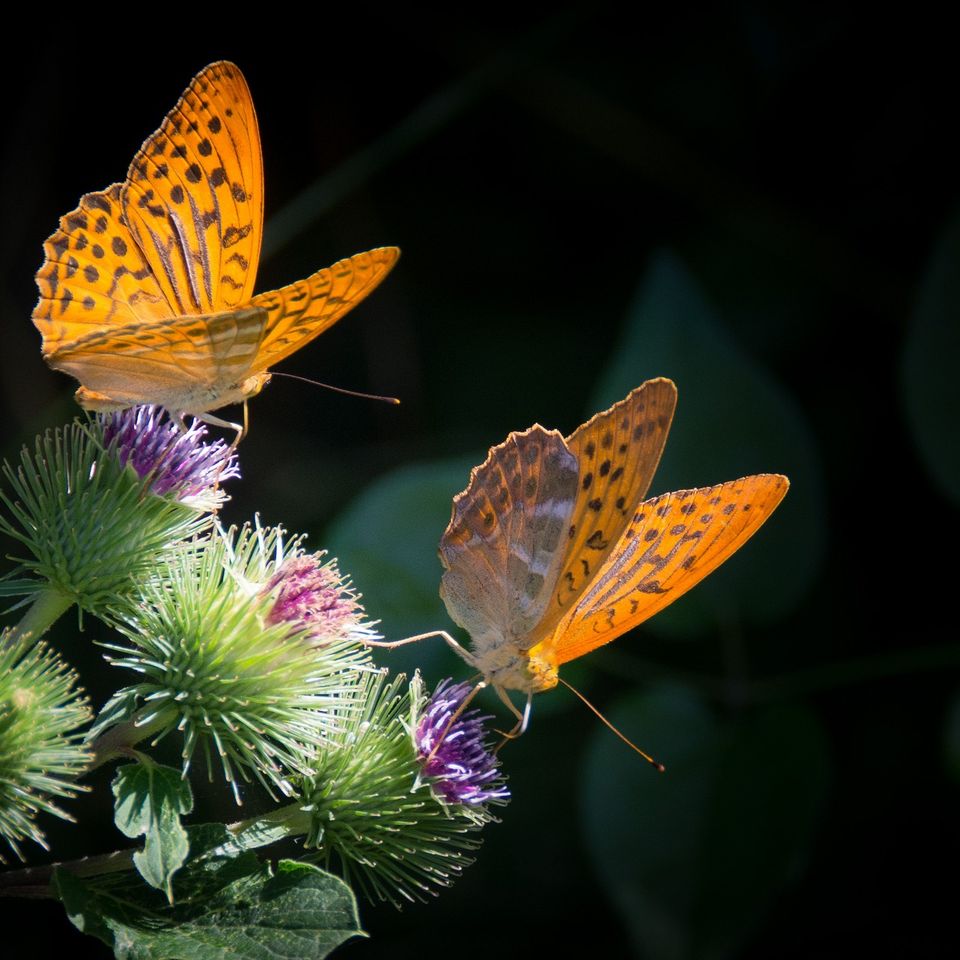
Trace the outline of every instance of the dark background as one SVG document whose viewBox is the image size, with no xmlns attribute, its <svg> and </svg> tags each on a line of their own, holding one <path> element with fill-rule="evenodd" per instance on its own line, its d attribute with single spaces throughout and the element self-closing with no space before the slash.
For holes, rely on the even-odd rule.
<svg viewBox="0 0 960 960">
<path fill-rule="evenodd" d="M 6 96 L 0 167 L 0 268 L 4 339 L 0 368 L 2 453 L 10 458 L 35 432 L 73 417 L 72 382 L 43 366 L 31 314 L 42 242 L 83 193 L 115 181 L 199 68 L 223 57 L 244 69 L 258 109 L 266 172 L 266 234 L 258 290 L 272 289 L 364 248 L 396 243 L 404 254 L 392 277 L 354 313 L 282 366 L 290 372 L 403 399 L 398 409 L 277 379 L 256 399 L 226 520 L 278 522 L 338 555 L 389 638 L 450 625 L 436 592 L 440 569 L 434 553 L 454 495 L 491 445 L 536 421 L 566 432 L 652 375 L 676 380 L 680 407 L 654 494 L 765 470 L 789 473 L 794 486 L 780 511 L 728 567 L 648 625 L 563 672 L 668 769 L 659 778 L 561 689 L 537 700 L 529 733 L 502 753 L 514 796 L 465 877 L 436 902 L 403 910 L 361 905 L 370 940 L 341 948 L 343 957 L 524 956 L 568 948 L 658 958 L 953 954 L 955 946 L 956 863 L 960 712 L 952 546 L 958 531 L 958 240 L 955 40 L 944 24 L 915 17 L 865 20 L 851 8 L 734 3 L 717 12 L 644 7 L 639 28 L 625 26 L 615 6 L 583 5 L 547 15 L 496 7 L 448 18 L 325 8 L 311 24 L 272 15 L 240 28 L 239 14 L 167 10 L 150 30 L 115 24 L 47 25 L 0 67 Z M 74 956 L 105 955 L 46 906 L 4 904 L 17 928 L 37 927 L 39 952 L 64 935 Z M 468 672 L 437 640 L 382 661 L 424 670 L 430 682 Z M 95 625 L 79 636 L 72 621 L 57 634 L 87 664 Z"/>
</svg>

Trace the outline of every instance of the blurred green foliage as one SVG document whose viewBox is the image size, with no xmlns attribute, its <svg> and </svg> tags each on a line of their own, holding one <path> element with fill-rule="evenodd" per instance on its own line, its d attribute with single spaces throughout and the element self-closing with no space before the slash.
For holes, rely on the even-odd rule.
<svg viewBox="0 0 960 960">
<path fill-rule="evenodd" d="M 400 467 L 373 483 L 340 514 L 327 531 L 323 541 L 338 558 L 343 569 L 350 571 L 355 587 L 362 593 L 364 606 L 381 621 L 378 628 L 390 642 L 439 629 L 456 629 L 446 619 L 438 588 L 441 569 L 436 547 L 450 517 L 452 496 L 461 489 L 472 465 L 469 460 L 461 459 Z M 430 638 L 415 646 L 403 647 L 376 657 L 380 663 L 409 673 L 419 666 L 434 683 L 441 678 L 441 664 L 446 663 L 448 671 L 456 662 L 445 658 L 446 646 L 441 638 Z"/>
</svg>

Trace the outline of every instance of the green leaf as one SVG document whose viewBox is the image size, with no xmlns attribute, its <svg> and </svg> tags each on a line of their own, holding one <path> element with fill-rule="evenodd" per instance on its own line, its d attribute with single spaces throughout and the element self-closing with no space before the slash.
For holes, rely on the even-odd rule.
<svg viewBox="0 0 960 960">
<path fill-rule="evenodd" d="M 943 755 L 946 771 L 956 783 L 960 783 L 960 694 L 952 702 L 949 708 L 945 723 L 943 737 Z"/>
<path fill-rule="evenodd" d="M 179 770 L 158 765 L 144 755 L 140 762 L 119 767 L 112 784 L 115 801 L 115 824 L 127 838 L 145 837 L 143 850 L 134 854 L 134 863 L 144 880 L 156 889 L 164 891 L 169 902 L 173 903 L 172 877 L 186 860 L 189 850 L 187 834 L 179 819 L 193 810 L 193 799 L 189 785 Z"/>
<path fill-rule="evenodd" d="M 467 485 L 471 467 L 484 459 L 481 455 L 402 467 L 389 473 L 365 489 L 327 530 L 324 541 L 363 595 L 363 602 L 370 615 L 381 620 L 381 628 L 390 641 L 437 629 L 454 630 L 438 593 L 442 568 L 437 558 L 438 542 L 450 518 L 452 497 Z M 453 663 L 442 640 L 437 638 L 391 652 L 380 658 L 394 670 L 412 673 L 418 666 L 430 675 L 442 662 Z"/>
<path fill-rule="evenodd" d="M 903 351 L 902 390 L 908 420 L 923 462 L 941 489 L 955 501 L 960 501 L 960 446 L 955 441 L 956 424 L 960 418 L 960 390 L 957 383 L 957 360 L 960 356 L 960 272 L 957 267 L 960 257 L 960 215 L 953 221 L 936 247 L 923 278 Z"/>
<path fill-rule="evenodd" d="M 654 257 L 627 318 L 624 332 L 598 385 L 589 413 L 608 407 L 646 379 L 661 375 L 675 380 L 679 395 L 677 412 L 651 495 L 732 480 L 751 473 L 780 472 L 791 478 L 791 490 L 773 517 L 747 546 L 689 594 L 650 621 L 650 629 L 671 634 L 703 633 L 743 617 L 760 623 L 784 616 L 802 600 L 821 562 L 825 537 L 822 470 L 810 426 L 794 398 L 736 343 L 681 263 L 668 253 Z"/>
<path fill-rule="evenodd" d="M 106 942 L 119 960 L 222 960 L 223 956 L 236 960 L 319 960 L 348 939 L 361 934 L 353 893 L 341 880 L 307 864 L 280 861 L 276 875 L 251 852 L 236 858 L 210 858 L 187 866 L 176 878 L 176 906 L 167 905 L 161 896 L 129 874 L 82 879 L 62 870 L 56 870 L 53 883 L 75 927 Z"/>
<path fill-rule="evenodd" d="M 798 877 L 824 805 L 828 775 L 825 738 L 813 715 L 802 706 L 758 708 L 732 721 L 721 722 L 693 694 L 671 687 L 623 701 L 609 719 L 666 765 L 666 773 L 659 777 L 644 763 L 626 754 L 621 743 L 598 727 L 589 751 L 582 798 L 584 832 L 601 880 L 629 928 L 641 954 L 653 960 L 716 960 L 736 954 L 748 941 L 784 886 Z"/>
<path fill-rule="evenodd" d="M 309 823 L 309 815 L 300 810 L 297 804 L 290 804 L 285 807 L 262 815 L 250 821 L 240 829 L 234 831 L 219 823 L 191 825 L 187 829 L 190 847 L 190 860 L 194 861 L 213 856 L 235 856 L 240 853 L 258 849 L 307 831 L 302 822 Z"/>
</svg>

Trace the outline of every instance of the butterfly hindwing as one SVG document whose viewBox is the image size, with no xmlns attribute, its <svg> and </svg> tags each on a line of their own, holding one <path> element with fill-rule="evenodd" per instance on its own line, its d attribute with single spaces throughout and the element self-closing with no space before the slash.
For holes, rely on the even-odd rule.
<svg viewBox="0 0 960 960">
<path fill-rule="evenodd" d="M 220 394 L 246 377 L 263 337 L 267 318 L 264 310 L 253 307 L 208 317 L 181 317 L 149 323 L 139 323 L 92 334 L 62 348 L 50 361 L 52 366 L 77 377 L 84 385 L 81 396 L 86 398 L 84 405 L 91 409 L 106 409 L 113 405 L 135 405 L 146 393 L 156 402 L 178 411 L 193 412 L 189 400 L 192 396 L 199 412 L 205 394 Z"/>
<path fill-rule="evenodd" d="M 610 642 L 670 604 L 724 562 L 757 531 L 784 497 L 790 484 L 785 476 L 762 473 L 711 487 L 670 493 L 646 501 L 637 507 L 630 524 L 569 615 L 543 645 L 542 654 L 557 666 Z"/>
<path fill-rule="evenodd" d="M 468 488 L 454 498 L 452 517 L 440 543 L 440 557 L 445 568 L 440 591 L 451 617 L 471 634 L 475 651 L 480 653 L 492 646 L 521 642 L 535 630 L 551 600 L 563 556 L 577 487 L 577 462 L 559 433 L 535 426 L 522 433 L 512 433 L 505 442 L 492 449 L 486 461 L 472 472 Z"/>
<path fill-rule="evenodd" d="M 144 144 L 132 162 L 122 192 L 124 216 L 151 270 L 176 315 L 198 315 L 222 312 L 247 304 L 253 293 L 261 245 L 263 213 L 263 171 L 258 125 L 249 89 L 240 70 L 232 63 L 218 62 L 208 66 L 196 76 L 159 128 Z"/>
</svg>

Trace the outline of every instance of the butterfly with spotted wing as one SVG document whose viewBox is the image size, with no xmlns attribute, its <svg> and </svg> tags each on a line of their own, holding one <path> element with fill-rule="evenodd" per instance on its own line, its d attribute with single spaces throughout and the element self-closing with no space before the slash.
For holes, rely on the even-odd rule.
<svg viewBox="0 0 960 960">
<path fill-rule="evenodd" d="M 785 496 L 790 482 L 782 475 L 760 474 L 721 484 L 645 498 L 664 447 L 676 403 L 676 389 L 671 380 L 661 378 L 645 382 L 623 400 L 589 420 L 568 437 L 538 425 L 509 435 L 471 474 L 469 486 L 454 498 L 451 519 L 438 548 L 444 569 L 440 592 L 451 618 L 471 635 L 470 651 L 446 638 L 518 716 L 518 730 L 525 726 L 532 694 L 553 688 L 559 681 L 559 667 L 612 641 L 672 603 L 736 552 L 761 526 Z M 521 715 L 505 693 L 513 689 L 527 695 L 527 712 Z"/>
<path fill-rule="evenodd" d="M 35 277 L 41 294 L 32 318 L 42 335 L 44 359 L 81 381 L 75 398 L 86 410 L 109 411 L 149 403 L 163 406 L 180 419 L 186 413 L 242 432 L 239 426 L 211 416 L 210 411 L 254 397 L 271 378 L 268 368 L 300 349 L 359 303 L 385 278 L 400 254 L 394 246 L 354 255 L 287 287 L 253 296 L 263 225 L 263 169 L 257 120 L 247 82 L 235 64 L 218 61 L 199 72 L 157 131 L 143 145 L 130 166 L 125 181 L 82 197 L 78 208 L 65 216 L 44 245 L 46 259 Z"/>
</svg>

